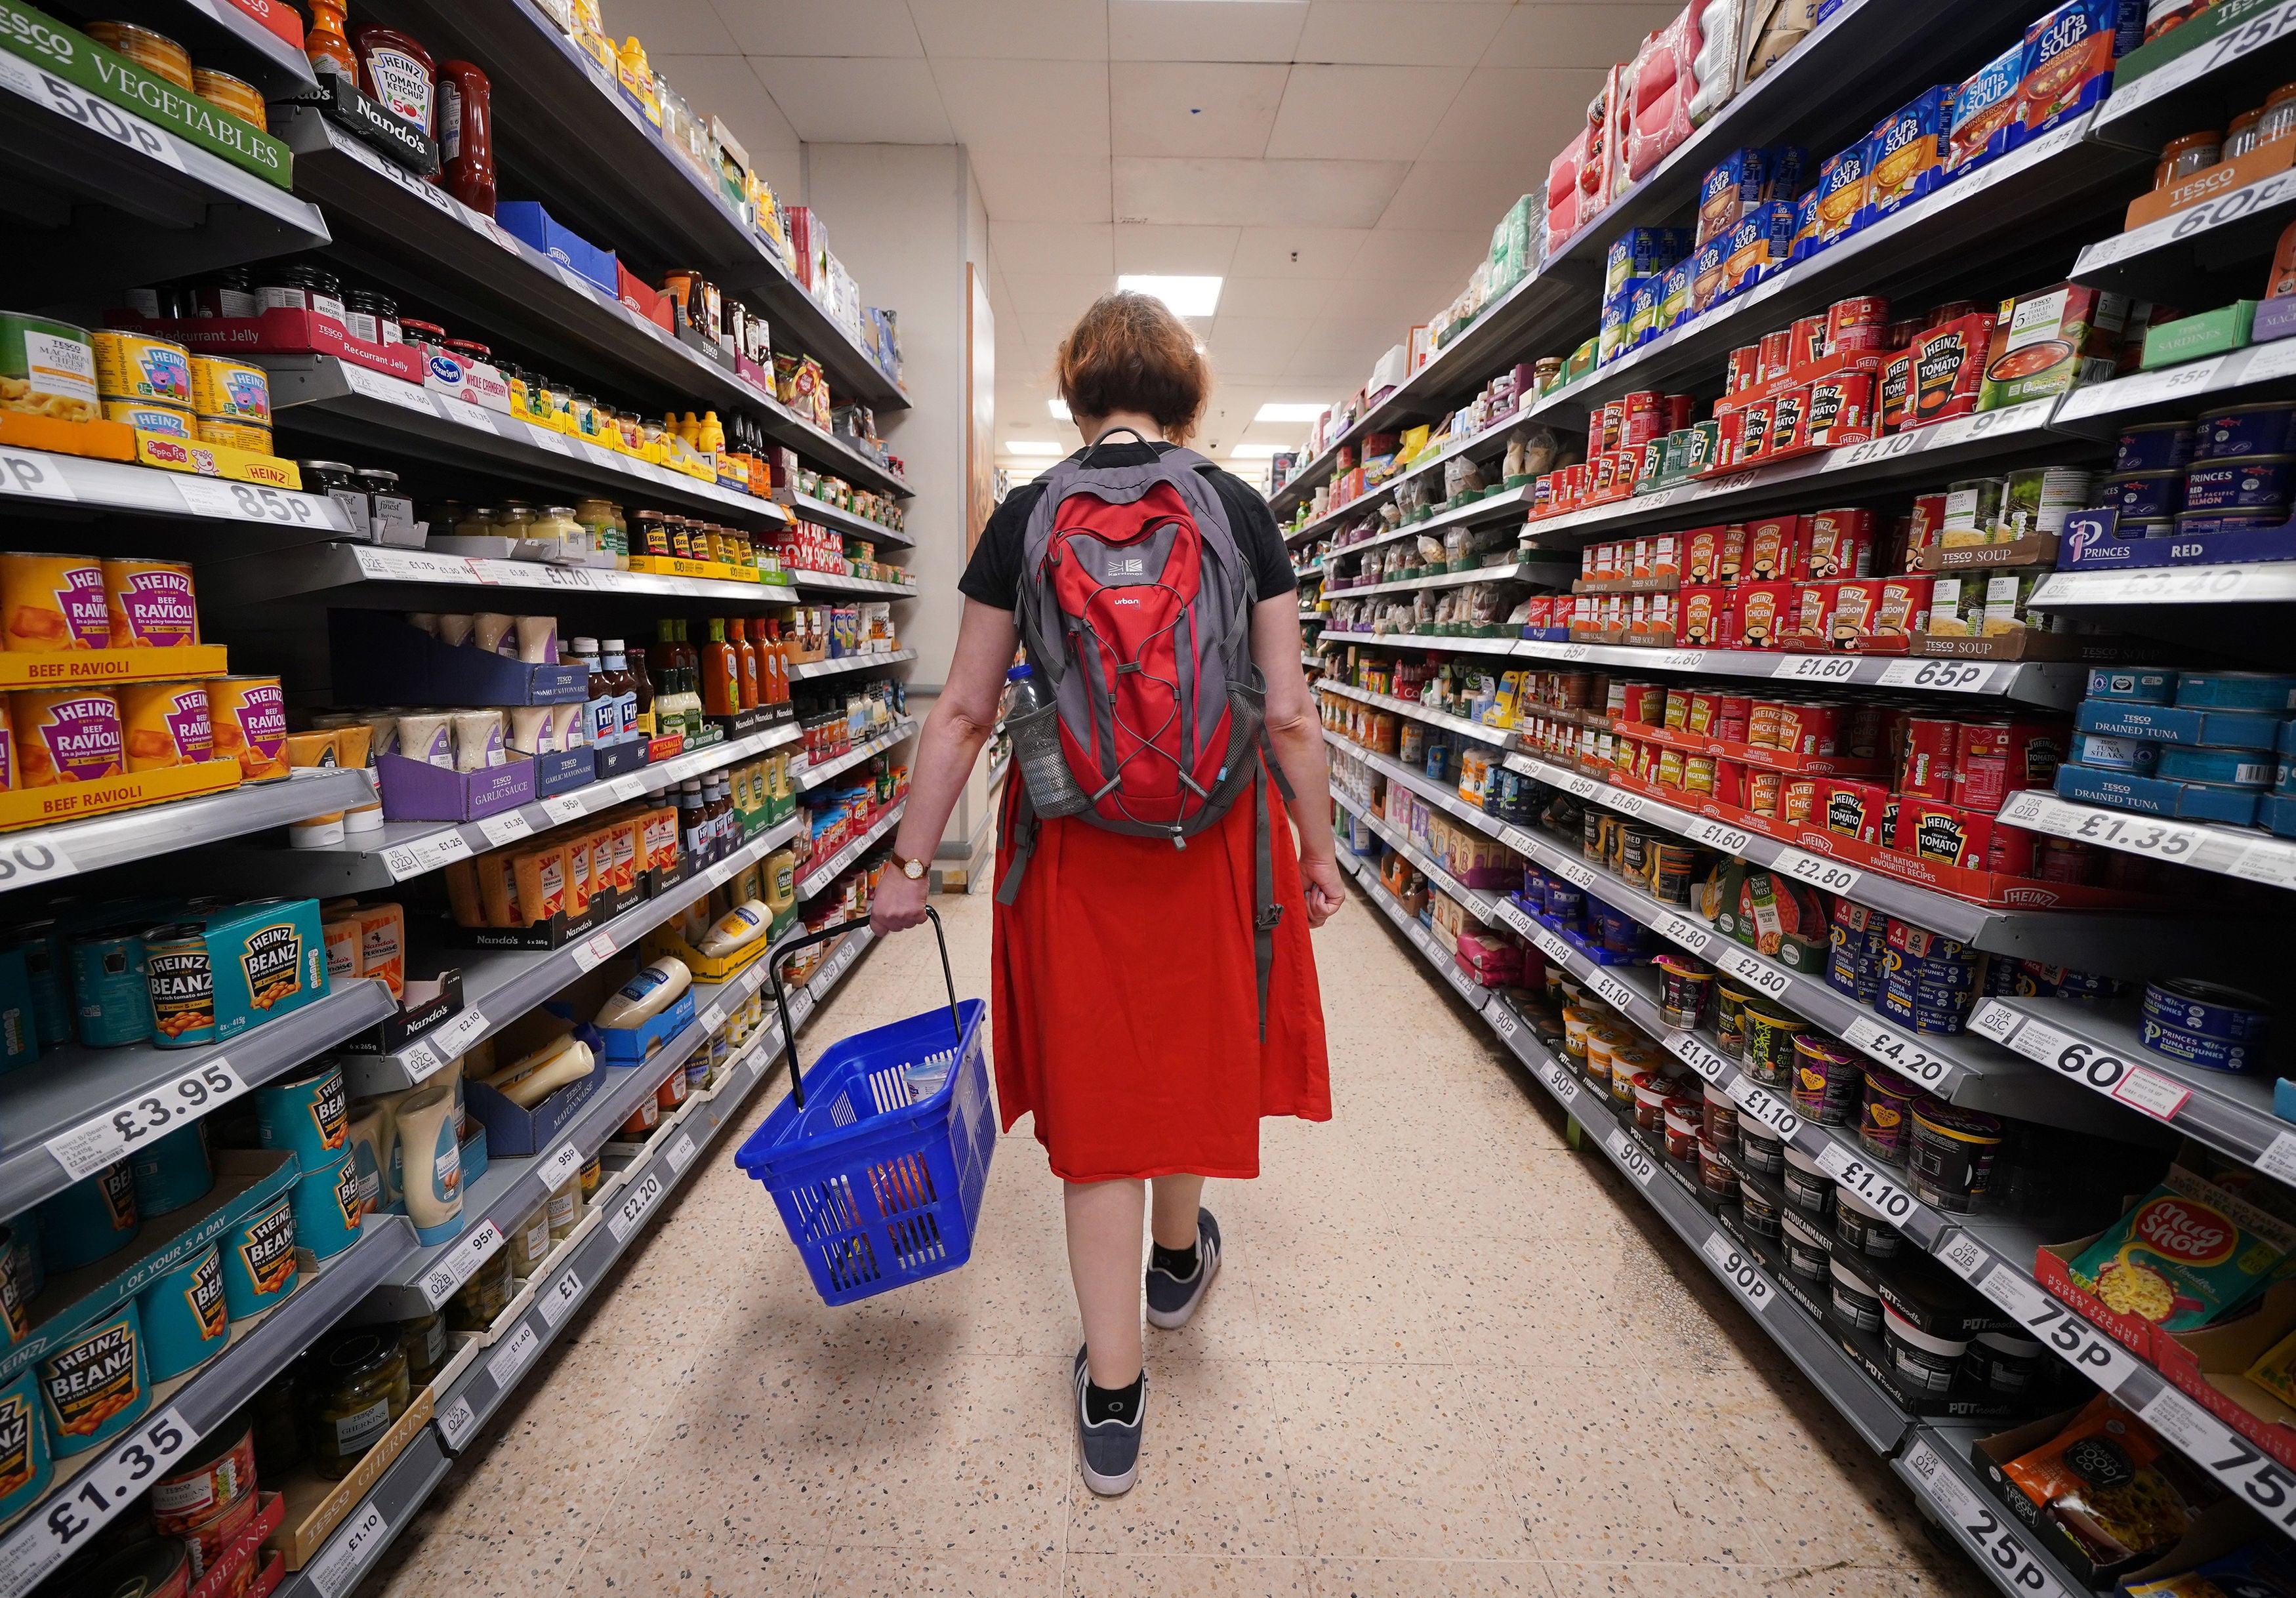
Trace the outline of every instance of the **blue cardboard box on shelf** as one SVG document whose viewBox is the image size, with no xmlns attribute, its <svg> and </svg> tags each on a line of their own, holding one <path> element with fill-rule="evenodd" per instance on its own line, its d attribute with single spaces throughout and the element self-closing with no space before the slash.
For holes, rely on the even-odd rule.
<svg viewBox="0 0 2296 1598">
<path fill-rule="evenodd" d="M 2260 797 L 2258 807 L 2257 824 L 2280 837 L 2296 839 L 2296 796 L 2274 793 Z"/>
<path fill-rule="evenodd" d="M 2107 509 L 2080 511 L 2068 515 L 2061 540 L 2062 569 L 2071 570 L 2152 568 L 2296 560 L 2296 517 L 2276 527 L 2151 538 L 2120 538 L 2118 530 L 2118 511 Z"/>
<path fill-rule="evenodd" d="M 471 1136 L 459 1144 L 459 1160 L 463 1191 L 467 1192 L 487 1169 L 490 1144 L 486 1128 L 482 1125 L 474 1129 Z"/>
<path fill-rule="evenodd" d="M 657 1015 L 633 1028 L 599 1028 L 604 1045 L 600 1054 L 606 1066 L 629 1069 L 644 1064 L 667 1043 L 693 1024 L 697 1011 L 691 987 L 679 998 Z"/>
<path fill-rule="evenodd" d="M 500 201 L 496 206 L 496 219 L 513 235 L 600 288 L 609 298 L 619 295 L 615 252 L 600 249 L 558 223 L 537 201 Z"/>
<path fill-rule="evenodd" d="M 585 752 L 591 754 L 594 768 L 594 780 L 607 780 L 643 767 L 650 763 L 650 743 L 643 738 L 633 738 L 617 742 L 588 746 Z"/>
<path fill-rule="evenodd" d="M 389 612 L 335 610 L 329 612 L 330 657 L 333 664 L 335 694 L 341 703 L 381 705 L 514 706 L 581 702 L 587 698 L 587 671 L 579 666 L 523 663 L 473 646 L 447 644 L 422 629 Z"/>
<path fill-rule="evenodd" d="M 470 822 L 529 803 L 537 797 L 534 760 L 518 755 L 499 766 L 467 773 L 443 768 L 390 752 L 377 758 L 376 766 L 386 821 Z"/>
<path fill-rule="evenodd" d="M 469 1082 L 465 1088 L 466 1108 L 485 1130 L 488 1154 L 509 1158 L 534 1156 L 550 1144 L 606 1081 L 602 1069 L 594 1069 L 588 1075 L 554 1092 L 531 1111 L 480 1082 Z"/>
<path fill-rule="evenodd" d="M 2272 750 L 2281 731 L 2282 718 L 2267 713 L 2207 710 L 2125 701 L 2085 700 L 2076 712 L 2076 728 L 2082 732 L 2209 748 Z"/>
<path fill-rule="evenodd" d="M 586 745 L 572 750 L 529 757 L 534 770 L 537 793 L 543 798 L 591 784 L 599 777 L 594 749 Z"/>
<path fill-rule="evenodd" d="M 2257 815 L 2259 795 L 2253 791 L 2161 780 L 2065 764 L 2056 772 L 2055 790 L 2062 798 L 2129 811 L 2178 819 L 2252 824 Z"/>
</svg>

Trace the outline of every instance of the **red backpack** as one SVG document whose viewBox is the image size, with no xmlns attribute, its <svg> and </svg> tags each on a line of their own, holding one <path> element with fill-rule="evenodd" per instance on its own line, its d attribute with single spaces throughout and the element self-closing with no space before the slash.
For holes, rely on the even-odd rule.
<svg viewBox="0 0 2296 1598">
<path fill-rule="evenodd" d="M 997 899 L 1013 903 L 1044 817 L 1073 816 L 1115 832 L 1169 839 L 1176 848 L 1219 821 L 1248 787 L 1256 818 L 1254 941 L 1262 1027 L 1276 922 L 1264 782 L 1274 766 L 1264 759 L 1264 682 L 1250 654 L 1254 574 L 1202 456 L 1175 447 L 1148 464 L 1104 468 L 1090 464 L 1106 433 L 1079 457 L 1052 467 L 1026 526 L 1016 620 L 1041 692 L 1033 709 L 1016 703 L 1006 718 L 1021 780 L 1008 818 L 1016 847 Z"/>
</svg>

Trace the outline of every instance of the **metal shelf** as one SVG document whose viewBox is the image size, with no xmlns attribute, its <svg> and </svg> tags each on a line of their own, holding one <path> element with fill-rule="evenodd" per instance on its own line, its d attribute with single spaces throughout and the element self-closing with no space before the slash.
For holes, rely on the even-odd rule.
<svg viewBox="0 0 2296 1598">
<path fill-rule="evenodd" d="M 583 495 L 603 487 L 619 494 L 780 527 L 787 518 L 774 503 L 702 481 L 450 397 L 439 395 L 329 356 L 264 356 L 277 427 L 290 434 L 299 430 L 373 448 L 379 444 L 447 466 L 516 476 Z"/>
<path fill-rule="evenodd" d="M 82 1487 L 94 1466 L 122 1461 L 130 1450 L 167 1462 L 220 1427 L 415 1250 L 414 1229 L 402 1216 L 369 1217 L 351 1245 L 307 1275 L 285 1299 L 243 1329 L 235 1323 L 227 1347 L 188 1378 L 161 1385 L 152 1413 L 111 1449 L 59 1461 L 50 1488 L 0 1543 L 0 1598 L 21 1598 L 76 1549 L 60 1539 L 46 1518 L 50 1507 L 70 1500 L 73 1542 L 110 1520 L 144 1492 L 140 1478 L 106 1470 L 101 1486 Z"/>
<path fill-rule="evenodd" d="M 16 1215 L 127 1151 L 152 1133 L 208 1114 L 220 1103 L 297 1067 L 393 1013 L 396 1007 L 378 980 L 337 982 L 324 996 L 214 1045 L 162 1049 L 148 1043 L 114 1048 L 65 1047 L 43 1051 L 37 1067 L 0 1076 L 0 1215 Z M 226 1063 L 237 1086 L 227 1087 L 201 1075 Z M 127 1117 L 134 1138 L 114 1124 L 114 1116 Z M 194 1091 L 178 1094 L 175 1085 L 188 1080 Z"/>
<path fill-rule="evenodd" d="M 796 724 L 787 721 L 761 733 L 708 745 L 615 778 L 596 782 L 471 823 L 413 822 L 388 824 L 377 832 L 353 834 L 341 848 L 230 851 L 223 864 L 274 889 L 324 898 L 389 887 L 441 869 L 452 861 L 500 848 L 527 837 L 751 758 L 798 740 Z"/>
<path fill-rule="evenodd" d="M 332 599 L 367 585 L 410 585 L 519 589 L 567 595 L 689 599 L 781 606 L 799 602 L 795 589 L 780 585 L 666 576 L 603 568 L 562 567 L 535 561 L 465 556 L 359 544 L 319 544 L 260 556 L 219 561 L 201 572 L 201 600 L 223 607 L 250 607 L 292 599 Z"/>
<path fill-rule="evenodd" d="M 300 1570 L 285 1576 L 273 1598 L 347 1598 L 449 1471 L 451 1463 L 441 1448 L 435 1428 L 424 1427 L 385 1471 L 378 1484 L 351 1512 L 327 1542 Z"/>
<path fill-rule="evenodd" d="M 147 859 L 158 854 L 224 840 L 348 808 L 371 800 L 374 789 L 363 770 L 313 771 L 283 781 L 245 785 L 223 792 L 163 803 L 60 824 L 0 834 L 0 891 L 53 883 L 70 877 Z"/>
<path fill-rule="evenodd" d="M 1430 532 L 1455 523 L 1477 521 L 1496 518 L 1509 512 L 1521 512 L 1531 501 L 1529 487 L 1496 490 L 1467 504 L 1442 510 L 1391 535 L 1399 537 L 1406 531 L 1414 534 Z M 1345 520 L 1345 514 L 1285 535 L 1287 545 L 1297 543 L 1316 529 L 1335 520 Z M 1352 512 L 1359 508 L 1360 502 L 1351 504 L 1347 510 Z"/>
<path fill-rule="evenodd" d="M 1401 387 L 1359 418 L 1269 500 L 1280 521 L 1328 473 L 1335 449 L 1474 391 L 1490 372 L 1516 361 L 1567 350 L 1582 340 L 1598 319 L 1605 257 L 1611 242 L 1628 226 L 1678 225 L 1694 207 L 1699 183 L 1720 155 L 1734 148 L 1792 142 L 1817 154 L 1866 135 L 1876 116 L 1908 100 L 1943 77 L 1958 80 L 2016 39 L 2015 19 L 1988 0 L 1944 0 L 1929 6 L 1907 6 L 1892 0 L 1852 0 L 1731 101 L 1603 212 L 1582 225 L 1567 243 L 1443 348 Z M 1940 70 L 1939 50 L 1921 43 L 1954 40 L 1952 70 Z"/>
<path fill-rule="evenodd" d="M 0 450 L 0 511 L 45 517 L 71 517 L 91 512 L 195 520 L 230 526 L 229 546 L 237 553 L 258 553 L 270 539 L 295 542 L 365 536 L 366 529 L 353 529 L 342 507 L 327 495 L 283 490 L 135 464 L 11 447 Z"/>
<path fill-rule="evenodd" d="M 2028 602 L 2042 609 L 2062 609 L 2243 604 L 2281 602 L 2296 598 L 2296 561 L 2243 564 L 2195 564 L 2094 571 L 2061 571 L 2046 574 Z"/>
<path fill-rule="evenodd" d="M 2033 1598 L 2036 1594 L 2054 1593 L 2066 1598 L 2091 1590 L 2075 1578 L 1986 1489 L 1970 1463 L 1970 1449 L 1990 1428 L 1943 1422 L 1917 1422 L 1904 1454 L 1891 1460 L 1891 1467 L 1912 1490 L 1924 1514 L 1988 1577 L 2007 1598 Z"/>
<path fill-rule="evenodd" d="M 1413 701 L 1356 687 L 1327 678 L 1315 684 L 1319 691 L 1331 692 L 1401 714 L 1409 717 L 1501 749 L 1519 748 L 1518 737 L 1512 730 L 1490 725 L 1428 708 Z"/>
<path fill-rule="evenodd" d="M 819 499 L 793 491 L 776 492 L 776 500 L 789 510 L 793 518 L 814 521 L 893 547 L 913 547 L 915 540 L 904 530 L 896 529 Z"/>
<path fill-rule="evenodd" d="M 457 956 L 463 975 L 463 1007 L 456 1054 L 483 1040 L 608 959 L 636 944 L 642 936 L 793 837 L 799 822 L 793 817 L 758 835 L 727 857 L 620 914 L 583 941 L 549 951 L 517 950 L 474 951 Z M 393 1053 L 357 1057 L 350 1062 L 355 1092 L 364 1094 L 394 1091 L 419 1084 L 446 1063 L 428 1037 L 419 1037 Z"/>
<path fill-rule="evenodd" d="M 1519 639 L 1499 638 L 1450 637 L 1431 635 L 1398 634 L 1371 634 L 1327 628 L 1318 640 L 1319 643 L 1357 643 L 1386 647 L 1406 648 L 1505 655 L 1516 652 Z"/>
<path fill-rule="evenodd" d="M 800 568 L 789 568 L 784 572 L 786 579 L 800 591 L 886 596 L 898 600 L 913 600 L 921 596 L 917 586 L 861 578 L 840 573 L 819 572 Z"/>
<path fill-rule="evenodd" d="M 1491 1000 L 1488 991 L 1469 979 L 1426 928 L 1410 915 L 1380 881 L 1375 867 L 1363 861 L 1349 863 L 1361 889 L 1414 945 L 1427 961 L 1479 1014 Z"/>
<path fill-rule="evenodd" d="M 151 26 L 184 45 L 201 65 L 220 66 L 249 80 L 268 99 L 276 100 L 295 90 L 316 87 L 313 70 L 302 49 L 292 45 L 231 0 L 127 0 L 127 4 L 109 6 L 104 14 Z"/>
<path fill-rule="evenodd" d="M 898 822 L 905 809 L 906 800 L 896 802 L 861 837 L 846 844 L 824 864 L 808 870 L 797 882 L 797 895 L 800 901 L 813 897 L 857 861 Z"/>
<path fill-rule="evenodd" d="M 847 750 L 826 760 L 808 766 L 792 765 L 790 776 L 798 792 L 806 792 L 876 754 L 903 742 L 918 730 L 919 724 L 913 718 L 907 718 Z"/>
<path fill-rule="evenodd" d="M 2296 376 L 2296 338 L 2254 344 L 2220 356 L 2076 388 L 2062 399 L 2051 425 L 2060 430 L 2090 430 L 2099 437 L 2114 436 L 2125 423 L 2155 415 L 2185 414 L 2223 402 L 2221 397 Z"/>
<path fill-rule="evenodd" d="M 1971 1029 L 2098 1097 L 2144 1113 L 2230 1156 L 2284 1178 L 2296 1175 L 2296 1127 L 2275 1115 L 2272 1072 L 2241 1076 L 2184 1063 L 2141 1045 L 2139 1029 L 2124 1017 L 2059 1000 L 2013 997 L 1983 1000 L 1971 1020 Z"/>
<path fill-rule="evenodd" d="M 889 667 L 914 660 L 918 657 L 914 649 L 903 648 L 882 653 L 868 653 L 832 658 L 790 666 L 788 676 L 791 682 L 809 680 L 851 672 Z"/>
<path fill-rule="evenodd" d="M 496 148 L 508 191 L 536 195 L 569 228 L 603 249 L 614 249 L 640 277 L 658 282 L 666 270 L 693 266 L 727 288 L 742 291 L 763 307 L 778 352 L 811 354 L 823 365 L 837 401 L 857 399 L 885 412 L 906 408 L 907 396 L 876 365 L 857 339 L 819 306 L 703 174 L 678 156 L 600 69 L 528 0 L 500 0 L 475 6 L 458 0 L 387 0 L 364 14 L 410 30 L 440 57 L 454 55 L 482 63 L 493 83 Z"/>
<path fill-rule="evenodd" d="M 2270 89 L 2286 78 L 2290 53 L 2285 46 L 2296 17 L 2282 10 L 2263 9 L 2206 48 L 2196 48 L 2139 78 L 2126 80 L 2117 72 L 2115 90 L 2096 111 L 2095 135 L 2150 156 L 2183 131 L 2210 125 L 2210 119 L 2226 116 L 2228 108 L 2260 103 Z"/>
<path fill-rule="evenodd" d="M 2025 791 L 2009 797 L 2000 818 L 2024 828 L 2124 852 L 2282 888 L 2296 888 L 2296 842 L 2257 829 L 2177 821 L 2064 799 L 2045 791 Z"/>
<path fill-rule="evenodd" d="M 1502 564 L 1345 588 L 1326 588 L 1324 597 L 1332 600 L 1397 592 L 1462 586 L 1476 582 L 1505 580 L 1524 576 L 1524 563 L 1511 561 Z"/>
<path fill-rule="evenodd" d="M 1319 519 L 1283 530 L 1287 544 L 1358 517 L 1384 504 L 1398 487 L 1458 457 L 1494 453 L 1493 447 L 1502 446 L 1509 430 L 1528 422 L 1529 412 L 1520 407 L 1475 432 L 1452 441 L 1439 453 L 1421 460 Z"/>
<path fill-rule="evenodd" d="M 867 487 L 906 492 L 906 485 L 874 461 L 785 408 L 775 395 L 752 384 L 484 216 L 369 149 L 311 108 L 293 108 L 275 132 L 295 151 L 297 191 L 327 205 L 340 232 L 330 253 L 425 303 L 546 354 L 554 371 L 572 368 L 609 388 L 636 382 L 650 392 L 650 412 L 676 399 L 676 408 L 738 406 L 757 417 L 768 436 L 840 473 L 861 479 Z"/>
<path fill-rule="evenodd" d="M 1357 806 L 1351 798 L 1335 793 L 1334 801 L 1362 822 L 1390 848 L 1418 869 L 1433 889 L 1454 901 L 1488 927 L 1506 924 L 1496 907 L 1497 900 L 1492 894 L 1466 888 L 1414 840 L 1377 812 Z"/>
<path fill-rule="evenodd" d="M 83 305 L 91 292 L 186 276 L 219 267 L 314 249 L 331 236 L 319 211 L 283 189 L 6 52 L 0 52 L 0 135 L 11 156 L 12 188 L 7 212 L 18 229 L 9 276 L 11 291 L 28 307 Z"/>
</svg>

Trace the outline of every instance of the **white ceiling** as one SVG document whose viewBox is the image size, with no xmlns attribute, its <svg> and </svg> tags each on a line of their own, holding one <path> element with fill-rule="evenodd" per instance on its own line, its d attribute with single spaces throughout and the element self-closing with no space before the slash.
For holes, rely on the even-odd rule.
<svg viewBox="0 0 2296 1598">
<path fill-rule="evenodd" d="M 999 438 L 1072 442 L 1073 431 L 1048 416 L 1046 376 L 1056 345 L 1077 314 L 1124 272 L 1222 275 L 1218 314 L 1196 323 L 1219 381 L 1201 439 L 1223 455 L 1235 442 L 1295 443 L 1301 423 L 1250 424 L 1263 401 L 1326 401 L 1354 391 L 1381 353 L 1451 299 L 1486 250 L 1491 227 L 1517 196 L 1539 187 L 1552 156 L 1576 130 L 1605 70 L 1679 11 L 1679 0 L 606 0 L 609 31 L 641 37 L 654 64 L 700 108 L 724 117 L 775 184 L 796 192 L 801 142 L 965 143 L 990 217 L 991 285 L 997 338 Z"/>
</svg>

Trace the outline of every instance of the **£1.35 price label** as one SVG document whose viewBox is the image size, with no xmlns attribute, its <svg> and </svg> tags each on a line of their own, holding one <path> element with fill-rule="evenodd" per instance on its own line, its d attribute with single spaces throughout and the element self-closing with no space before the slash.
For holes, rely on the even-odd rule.
<svg viewBox="0 0 2296 1598">
<path fill-rule="evenodd" d="M 58 1496 L 42 1513 L 18 1528 L 0 1548 L 0 1590 L 20 1594 L 70 1554 L 86 1545 L 84 1539 L 149 1488 L 198 1437 L 172 1406 L 137 1426 L 98 1464 L 80 1476 L 68 1493 Z"/>
</svg>

